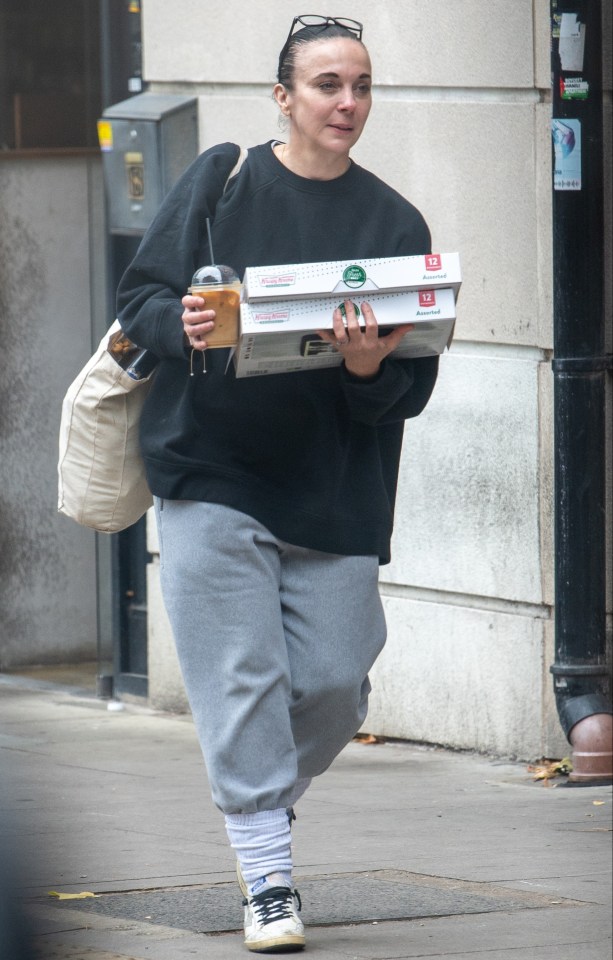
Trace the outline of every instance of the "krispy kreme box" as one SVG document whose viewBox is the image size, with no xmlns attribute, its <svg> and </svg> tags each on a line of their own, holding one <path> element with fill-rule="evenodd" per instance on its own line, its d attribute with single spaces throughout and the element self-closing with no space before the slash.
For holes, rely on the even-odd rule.
<svg viewBox="0 0 613 960">
<path fill-rule="evenodd" d="M 339 365 L 343 361 L 340 353 L 316 335 L 317 329 L 332 329 L 334 309 L 350 299 L 356 306 L 359 320 L 362 301 L 367 300 L 372 307 L 382 335 L 395 326 L 406 323 L 413 323 L 415 328 L 403 337 L 393 355 L 400 357 L 421 357 L 441 354 L 451 341 L 455 322 L 457 289 L 450 287 L 385 293 L 365 291 L 362 286 L 357 297 L 354 289 L 351 296 L 345 291 L 326 297 L 276 299 L 241 303 L 241 330 L 234 358 L 237 378 L 314 369 Z"/>
<path fill-rule="evenodd" d="M 412 291 L 423 289 L 452 288 L 457 296 L 461 282 L 460 262 L 458 253 L 433 253 L 418 256 L 322 262 L 247 268 L 243 281 L 243 298 L 250 304 L 262 301 L 353 296 L 364 298 L 364 294 L 373 292 L 384 293 Z"/>
</svg>

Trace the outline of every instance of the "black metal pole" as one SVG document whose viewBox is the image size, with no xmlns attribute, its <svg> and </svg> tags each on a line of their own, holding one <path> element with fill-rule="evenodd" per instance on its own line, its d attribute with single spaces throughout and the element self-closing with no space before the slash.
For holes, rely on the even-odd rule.
<svg viewBox="0 0 613 960">
<path fill-rule="evenodd" d="M 609 668 L 606 663 L 606 571 L 605 542 L 606 476 L 605 443 L 606 378 L 611 374 L 611 355 L 605 355 L 603 171 L 602 13 L 600 0 L 551 0 L 553 109 L 552 128 L 554 174 L 553 193 L 554 394 L 555 544 L 555 662 L 552 668 L 559 717 L 566 736 L 584 717 L 611 713 Z"/>
</svg>

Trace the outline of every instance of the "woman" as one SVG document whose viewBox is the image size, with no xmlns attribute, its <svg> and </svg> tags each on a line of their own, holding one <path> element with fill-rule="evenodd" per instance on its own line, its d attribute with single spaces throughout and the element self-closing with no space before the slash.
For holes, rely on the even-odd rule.
<svg viewBox="0 0 613 960">
<path fill-rule="evenodd" d="M 201 298 L 184 294 L 195 270 L 212 259 L 207 245 L 205 219 L 211 217 L 216 262 L 232 265 L 240 277 L 247 266 L 422 254 L 430 252 L 430 233 L 417 209 L 349 157 L 371 109 L 371 65 L 357 21 L 312 16 L 295 18 L 281 54 L 274 97 L 289 125 L 289 139 L 252 147 L 239 173 L 223 186 L 237 159 L 238 146 L 226 143 L 207 150 L 196 160 L 168 196 L 121 283 L 118 298 L 120 323 L 130 338 L 162 359 L 142 417 L 142 449 L 155 502 L 160 543 L 162 588 L 215 803 L 225 815 L 227 833 L 239 861 L 239 879 L 245 898 L 245 945 L 252 951 L 300 949 L 305 939 L 292 880 L 290 821 L 293 806 L 313 778 L 323 772 L 362 725 L 367 710 L 368 672 L 385 641 L 385 625 L 377 587 L 378 563 L 387 563 L 404 420 L 423 411 L 435 383 L 438 359 L 396 360 L 389 356 L 410 325 L 380 338 L 373 309 L 363 303 L 364 330 L 360 328 L 352 304 L 346 304 L 346 320 L 335 310 L 332 332 L 320 332 L 343 356 L 341 367 L 236 380 L 226 349 L 209 350 L 202 365 L 215 315 Z"/>
</svg>

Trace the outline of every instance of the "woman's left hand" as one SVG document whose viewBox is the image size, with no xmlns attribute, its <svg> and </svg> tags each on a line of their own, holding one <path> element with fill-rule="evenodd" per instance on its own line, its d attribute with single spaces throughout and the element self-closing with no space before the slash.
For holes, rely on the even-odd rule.
<svg viewBox="0 0 613 960">
<path fill-rule="evenodd" d="M 363 330 L 360 325 L 353 302 L 345 301 L 346 326 L 340 308 L 336 308 L 333 315 L 333 330 L 317 330 L 318 335 L 324 340 L 334 346 L 343 357 L 347 371 L 353 376 L 361 378 L 372 378 L 378 373 L 381 363 L 398 345 L 403 336 L 414 328 L 414 324 L 404 324 L 396 327 L 384 337 L 379 337 L 379 328 L 373 311 L 369 303 L 365 302 L 360 305 L 364 326 Z"/>
</svg>

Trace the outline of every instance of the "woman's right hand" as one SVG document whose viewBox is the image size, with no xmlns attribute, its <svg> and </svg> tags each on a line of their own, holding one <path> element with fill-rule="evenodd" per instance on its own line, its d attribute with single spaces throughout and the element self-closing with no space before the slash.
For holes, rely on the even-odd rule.
<svg viewBox="0 0 613 960">
<path fill-rule="evenodd" d="M 206 336 L 214 329 L 215 311 L 210 309 L 203 309 L 205 305 L 204 298 L 197 296 L 187 295 L 182 298 L 182 304 L 185 308 L 182 317 L 184 331 L 190 346 L 196 350 L 204 351 L 207 347 Z"/>
</svg>

